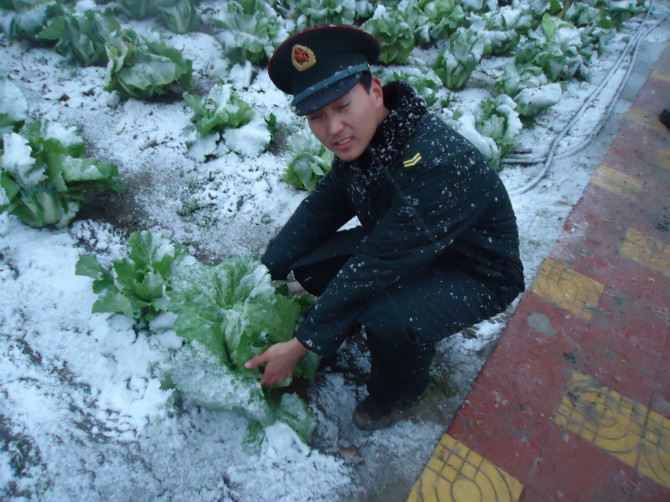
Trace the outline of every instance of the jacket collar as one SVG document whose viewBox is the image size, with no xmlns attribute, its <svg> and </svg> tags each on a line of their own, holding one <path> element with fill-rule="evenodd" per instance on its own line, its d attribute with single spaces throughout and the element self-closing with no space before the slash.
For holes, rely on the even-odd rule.
<svg viewBox="0 0 670 502">
<path fill-rule="evenodd" d="M 368 147 L 358 159 L 350 162 L 346 162 L 336 158 L 334 164 L 350 169 L 356 185 L 363 189 L 382 180 L 387 170 L 398 161 L 409 140 L 413 135 L 419 123 L 427 112 L 424 102 L 418 97 L 410 86 L 398 80 L 383 87 L 384 105 L 390 112 L 378 127 Z"/>
</svg>

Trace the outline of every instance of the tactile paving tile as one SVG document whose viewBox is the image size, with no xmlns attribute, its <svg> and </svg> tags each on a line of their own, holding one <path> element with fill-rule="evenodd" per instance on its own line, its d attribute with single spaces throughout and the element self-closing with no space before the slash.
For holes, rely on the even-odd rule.
<svg viewBox="0 0 670 502">
<path fill-rule="evenodd" d="M 565 266 L 550 258 L 546 258 L 530 289 L 536 294 L 556 305 L 567 310 L 583 319 L 590 320 L 592 316 L 592 309 L 597 306 L 604 287 L 601 283 Z"/>
<path fill-rule="evenodd" d="M 625 174 L 601 164 L 592 177 L 591 182 L 594 185 L 627 198 L 633 201 L 637 201 L 639 195 L 642 191 L 643 187 L 642 183 L 631 176 Z"/>
<path fill-rule="evenodd" d="M 667 169 L 670 169 L 670 150 L 664 149 L 659 149 L 657 153 L 657 156 L 662 166 Z"/>
<path fill-rule="evenodd" d="M 523 489 L 522 484 L 512 476 L 446 433 L 441 439 L 412 490 L 407 502 L 514 502 L 518 501 Z"/>
<path fill-rule="evenodd" d="M 658 115 L 633 106 L 629 110 L 626 117 L 627 119 L 649 128 L 662 133 L 667 133 L 668 129 L 658 119 Z"/>
<path fill-rule="evenodd" d="M 670 277 L 670 245 L 648 236 L 633 229 L 628 229 L 626 236 L 620 251 L 621 255 L 626 257 L 641 265 L 661 273 Z"/>
<path fill-rule="evenodd" d="M 670 420 L 638 403 L 597 382 L 594 378 L 574 371 L 566 388 L 559 408 L 554 418 L 555 423 L 578 435 L 663 486 L 670 488 Z"/>
</svg>

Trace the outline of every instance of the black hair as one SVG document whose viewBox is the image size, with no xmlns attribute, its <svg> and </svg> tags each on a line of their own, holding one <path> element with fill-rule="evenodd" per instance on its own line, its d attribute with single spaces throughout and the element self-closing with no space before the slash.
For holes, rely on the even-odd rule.
<svg viewBox="0 0 670 502">
<path fill-rule="evenodd" d="M 368 93 L 370 92 L 372 83 L 372 79 L 373 79 L 371 71 L 367 70 L 363 72 L 359 81 L 363 86 Z"/>
</svg>

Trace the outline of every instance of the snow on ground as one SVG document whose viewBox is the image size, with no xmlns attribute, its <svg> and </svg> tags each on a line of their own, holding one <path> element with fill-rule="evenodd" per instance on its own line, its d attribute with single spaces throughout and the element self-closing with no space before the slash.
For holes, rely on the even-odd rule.
<svg viewBox="0 0 670 502">
<path fill-rule="evenodd" d="M 78 221 L 64 230 L 27 228 L 12 216 L 0 215 L 0 495 L 6 500 L 169 500 L 218 501 L 403 500 L 504 328 L 509 312 L 441 342 L 436 361 L 436 388 L 421 414 L 388 430 L 364 434 L 353 427 L 350 417 L 356 402 L 364 396 L 364 376 L 368 366 L 360 340 L 351 340 L 304 391 L 319 422 L 312 444 L 304 446 L 283 423 L 272 427 L 259 450 L 243 446 L 247 422 L 239 415 L 174 405 L 177 397 L 160 386 L 160 370 L 175 341 L 168 333 L 160 338 L 135 329 L 128 319 L 89 313 L 95 297 L 90 279 L 73 275 L 79 255 L 92 251 L 107 262 L 124 254 L 128 229 L 154 228 L 187 245 L 200 259 L 215 262 L 234 254 L 257 256 L 305 195 L 282 182 L 286 138 L 301 125 L 290 112 L 287 97 L 275 90 L 263 69 L 240 94 L 260 119 L 274 113 L 283 130 L 273 151 L 249 158 L 235 152 L 253 149 L 248 134 L 227 137 L 228 153 L 203 163 L 189 155 L 185 141 L 194 138 L 190 109 L 181 100 L 152 103 L 121 99 L 104 91 L 105 68 L 77 68 L 50 49 L 29 48 L 2 40 L 0 70 L 27 95 L 31 119 L 46 118 L 67 126 L 78 125 L 89 146 L 89 156 L 116 163 L 128 192 L 89 202 Z M 605 89 L 567 133 L 546 176 L 527 190 L 523 188 L 541 170 L 542 164 L 507 166 L 502 173 L 518 216 L 528 285 L 556 240 L 564 222 L 600 159 L 594 153 L 561 158 L 560 153 L 574 147 L 599 124 L 622 81 L 629 61 L 608 75 L 640 21 L 638 17 L 609 46 L 609 51 L 593 61 L 591 81 L 569 83 L 559 103 L 540 117 L 536 128 L 521 132 L 515 154 L 543 158 L 553 141 L 607 75 Z M 228 65 L 210 34 L 173 35 L 171 42 L 193 61 L 200 94 L 218 77 L 228 74 Z M 450 118 L 452 107 L 481 100 L 481 91 L 470 89 L 454 95 L 443 116 Z M 253 77 L 248 68 L 234 71 L 236 86 Z M 411 64 L 424 65 L 428 54 L 416 50 Z M 483 66 L 473 78 L 485 81 L 492 69 Z M 665 43 L 668 35 L 655 32 L 646 41 Z M 259 120 L 246 132 L 259 133 L 264 121 Z"/>
</svg>

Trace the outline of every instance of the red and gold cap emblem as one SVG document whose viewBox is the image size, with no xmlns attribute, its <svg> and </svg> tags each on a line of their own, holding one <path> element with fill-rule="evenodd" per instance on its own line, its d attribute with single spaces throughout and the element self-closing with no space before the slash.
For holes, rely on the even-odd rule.
<svg viewBox="0 0 670 502">
<path fill-rule="evenodd" d="M 292 47 L 291 54 L 291 60 L 294 67 L 300 72 L 307 70 L 312 67 L 316 64 L 316 58 L 313 51 L 306 46 L 297 44 Z"/>
</svg>

